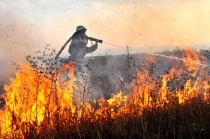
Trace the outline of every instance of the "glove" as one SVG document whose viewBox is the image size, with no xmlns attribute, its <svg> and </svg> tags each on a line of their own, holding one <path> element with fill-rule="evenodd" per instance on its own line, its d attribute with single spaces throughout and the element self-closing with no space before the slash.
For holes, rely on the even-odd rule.
<svg viewBox="0 0 210 139">
<path fill-rule="evenodd" d="M 94 45 L 94 48 L 97 49 L 98 47 L 98 42 L 96 41 Z"/>
</svg>

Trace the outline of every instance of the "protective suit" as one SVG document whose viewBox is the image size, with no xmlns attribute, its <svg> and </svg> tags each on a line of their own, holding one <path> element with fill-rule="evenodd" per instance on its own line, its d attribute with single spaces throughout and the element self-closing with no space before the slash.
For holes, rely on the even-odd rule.
<svg viewBox="0 0 210 139">
<path fill-rule="evenodd" d="M 70 58 L 80 69 L 82 65 L 83 64 L 85 59 L 85 55 L 94 51 L 97 49 L 98 45 L 97 43 L 91 46 L 92 47 L 87 47 L 88 42 L 88 38 L 86 34 L 85 35 L 86 28 L 85 28 L 82 26 L 78 26 L 76 30 L 76 31 L 72 37 L 72 41 L 71 41 L 68 52 L 71 54 Z M 82 27 L 80 28 L 78 30 L 78 27 Z"/>
<path fill-rule="evenodd" d="M 75 102 L 78 107 L 79 107 L 81 103 L 79 102 L 84 102 L 82 101 L 86 100 L 86 97 L 89 98 L 89 92 L 90 90 L 86 88 L 90 88 L 89 85 L 89 76 L 87 67 L 85 66 L 86 62 L 85 59 L 85 55 L 92 52 L 96 50 L 98 46 L 97 42 L 93 45 L 89 47 L 87 47 L 88 41 L 88 36 L 84 33 L 86 32 L 86 28 L 83 26 L 79 26 L 76 28 L 76 32 L 73 35 L 71 39 L 71 41 L 68 52 L 69 52 L 71 56 L 70 57 L 71 61 L 73 61 L 77 68 L 74 72 L 75 75 L 77 80 L 76 81 L 74 85 L 74 91 L 75 89 L 74 95 L 75 99 L 73 100 L 78 100 Z"/>
</svg>

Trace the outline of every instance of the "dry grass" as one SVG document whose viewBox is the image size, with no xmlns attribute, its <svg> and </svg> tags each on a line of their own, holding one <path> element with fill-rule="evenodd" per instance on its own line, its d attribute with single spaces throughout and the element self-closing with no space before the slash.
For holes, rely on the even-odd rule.
<svg viewBox="0 0 210 139">
<path fill-rule="evenodd" d="M 59 71 L 55 65 L 52 58 L 54 52 L 36 57 L 27 57 L 30 64 L 33 69 L 37 74 L 36 85 L 37 92 L 32 96 L 27 97 L 35 97 L 35 111 L 31 110 L 35 113 L 35 120 L 23 120 L 20 114 L 15 111 L 15 105 L 11 105 L 7 104 L 5 107 L 10 121 L 8 132 L 2 127 L 1 138 L 20 138 L 61 139 L 78 139 L 96 139 L 129 138 L 133 139 L 137 138 L 148 139 L 161 139 L 166 138 L 171 139 L 194 138 L 206 139 L 210 138 L 210 103 L 209 105 L 210 99 L 209 81 L 208 84 L 208 88 L 205 90 L 202 85 L 198 88 L 191 91 L 192 97 L 184 99 L 184 103 L 180 103 L 179 99 L 175 92 L 176 90 L 172 87 L 178 85 L 174 78 L 179 78 L 178 82 L 183 80 L 183 76 L 187 78 L 179 87 L 179 92 L 190 88 L 183 87 L 186 83 L 188 79 L 192 79 L 192 88 L 193 88 L 195 77 L 192 77 L 192 71 L 183 66 L 184 71 L 180 75 L 175 77 L 172 73 L 171 67 L 159 78 L 161 76 L 153 76 L 155 73 L 155 69 L 154 60 L 148 61 L 143 64 L 134 70 L 127 72 L 123 75 L 127 74 L 136 73 L 127 79 L 128 84 L 132 85 L 131 92 L 126 97 L 115 95 L 111 99 L 107 100 L 101 98 L 95 103 L 83 101 L 84 103 L 78 107 L 65 105 L 61 105 L 62 100 L 59 96 L 59 92 L 56 84 L 58 81 L 57 75 Z M 39 111 L 38 106 L 41 104 L 38 99 L 41 84 L 45 81 L 50 81 L 49 88 L 50 92 L 45 99 L 49 99 L 48 103 L 44 104 L 43 120 L 39 123 Z M 203 70 L 194 71 L 202 78 L 201 82 L 209 78 L 208 69 Z M 134 62 L 131 55 L 126 56 L 126 70 L 128 70 Z M 27 80 L 20 86 L 24 86 L 22 91 L 30 94 L 31 93 L 27 86 L 29 86 Z M 171 75 L 164 89 L 163 88 L 163 79 L 169 78 L 169 74 Z M 51 111 L 49 103 L 53 103 L 55 109 Z M 24 103 L 30 104 L 26 96 Z M 11 101 L 17 101 L 16 98 L 6 98 L 9 99 L 15 99 Z M 15 97 L 21 97 L 17 93 Z M 124 88 L 123 83 L 120 88 Z M 153 85 L 148 89 L 148 85 Z M 128 60 L 132 58 L 132 62 Z M 206 94 L 204 98 L 204 90 Z M 109 102 L 113 99 L 112 103 Z M 167 94 L 164 96 L 161 94 Z"/>
</svg>

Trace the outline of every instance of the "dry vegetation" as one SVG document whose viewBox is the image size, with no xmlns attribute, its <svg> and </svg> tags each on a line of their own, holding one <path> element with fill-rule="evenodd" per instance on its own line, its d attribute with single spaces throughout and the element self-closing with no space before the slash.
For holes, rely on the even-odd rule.
<svg viewBox="0 0 210 139">
<path fill-rule="evenodd" d="M 146 55 L 143 61 L 140 57 L 133 56 L 128 53 L 122 61 L 124 61 L 123 65 L 115 69 L 120 71 L 121 78 L 117 79 L 119 82 L 118 90 L 111 96 L 102 98 L 99 96 L 91 98 L 91 94 L 85 78 L 80 78 L 86 81 L 80 84 L 74 74 L 75 68 L 72 62 L 59 65 L 53 60 L 54 52 L 46 48 L 46 51 L 37 53 L 35 57 L 30 56 L 26 57 L 30 64 L 22 64 L 16 74 L 15 78 L 11 80 L 11 83 L 4 86 L 6 91 L 6 104 L 3 111 L 1 111 L 2 120 L 0 137 L 3 138 L 62 138 L 96 138 L 100 139 L 121 138 L 152 138 L 156 139 L 169 138 L 200 138 L 204 139 L 210 138 L 210 103 L 210 97 L 209 68 L 205 67 L 204 63 L 209 57 L 209 52 L 206 50 L 206 57 L 202 57 L 198 51 L 187 49 L 181 50 L 181 55 L 184 60 L 175 59 L 164 62 L 167 59 Z M 63 80 L 63 73 L 68 70 L 68 80 Z M 95 80 L 99 81 L 93 72 L 89 71 L 93 79 L 91 83 Z M 106 82 L 100 83 L 101 90 L 106 89 Z M 166 69 L 161 62 L 168 65 Z M 142 62 L 137 62 L 140 58 Z M 98 84 L 91 84 L 92 86 Z"/>
</svg>

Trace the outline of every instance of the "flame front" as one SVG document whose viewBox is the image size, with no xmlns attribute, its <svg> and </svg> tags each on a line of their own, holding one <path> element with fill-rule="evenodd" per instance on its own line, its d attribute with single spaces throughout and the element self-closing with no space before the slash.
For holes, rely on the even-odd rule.
<svg viewBox="0 0 210 139">
<path fill-rule="evenodd" d="M 67 132 L 75 133 L 80 131 L 79 125 L 86 123 L 96 123 L 103 124 L 103 121 L 111 120 L 115 124 L 121 117 L 125 121 L 129 119 L 129 117 L 141 117 L 144 110 L 151 110 L 159 108 L 164 108 L 168 109 L 175 104 L 182 105 L 186 105 L 194 98 L 198 98 L 207 103 L 209 103 L 209 93 L 210 87 L 208 74 L 205 68 L 202 64 L 197 64 L 199 59 L 198 54 L 190 50 L 186 50 L 183 54 L 186 60 L 179 62 L 176 61 L 176 65 L 169 69 L 167 73 L 163 74 L 159 84 L 158 80 L 151 76 L 147 70 L 137 72 L 136 76 L 132 84 L 133 87 L 130 93 L 126 95 L 121 91 L 108 100 L 101 98 L 97 100 L 98 107 L 96 109 L 89 101 L 81 102 L 80 106 L 77 108 L 73 99 L 75 78 L 74 73 L 75 67 L 72 65 L 62 65 L 63 71 L 59 72 L 55 72 L 54 78 L 49 78 L 38 72 L 28 65 L 24 64 L 21 65 L 21 70 L 17 71 L 15 79 L 11 79 L 11 84 L 5 85 L 6 95 L 6 104 L 3 116 L 4 116 L 1 129 L 1 136 L 11 138 L 26 138 L 33 134 L 42 137 L 46 134 L 50 136 L 53 131 L 57 131 L 56 134 Z M 70 81 L 62 81 L 58 79 L 62 76 L 62 72 L 67 69 L 69 69 L 69 73 Z M 178 86 L 175 82 L 179 82 Z"/>
<path fill-rule="evenodd" d="M 5 135 L 12 136 L 11 132 L 14 136 L 18 136 L 23 137 L 23 132 L 27 131 L 19 131 L 25 124 L 29 124 L 35 128 L 37 133 L 41 130 L 39 127 L 43 122 L 49 122 L 48 125 L 53 125 L 52 121 L 47 121 L 51 118 L 56 118 L 52 115 L 58 113 L 60 114 L 64 112 L 64 109 L 70 111 L 70 113 L 74 113 L 75 109 L 72 99 L 72 92 L 74 83 L 72 79 L 71 82 L 63 82 L 61 87 L 60 81 L 56 81 L 51 80 L 43 75 L 40 75 L 28 65 L 22 63 L 21 70 L 16 73 L 16 78 L 11 80 L 11 85 L 5 85 L 5 89 L 7 93 L 6 100 L 7 104 L 5 108 L 4 119 L 2 126 L 2 134 Z M 74 78 L 73 73 L 74 68 L 70 66 L 70 77 Z M 61 76 L 61 73 L 56 76 Z"/>
</svg>

